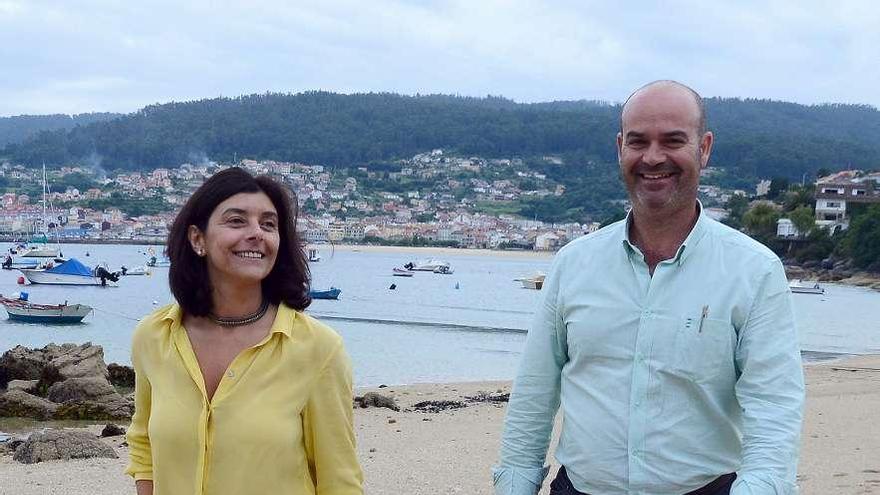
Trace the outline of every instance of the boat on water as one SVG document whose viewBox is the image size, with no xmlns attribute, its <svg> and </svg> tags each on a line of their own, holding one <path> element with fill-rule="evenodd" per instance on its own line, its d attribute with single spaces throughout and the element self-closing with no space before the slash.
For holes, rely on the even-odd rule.
<svg viewBox="0 0 880 495">
<path fill-rule="evenodd" d="M 20 260 L 16 261 L 11 255 L 8 255 L 2 264 L 2 269 L 6 269 L 11 270 L 11 269 L 28 268 L 37 268 L 40 263 L 36 260 Z"/>
<path fill-rule="evenodd" d="M 168 258 L 164 258 L 160 260 L 155 256 L 151 256 L 149 260 L 145 263 L 147 267 L 170 267 L 171 263 Z"/>
<path fill-rule="evenodd" d="M 337 300 L 342 291 L 340 289 L 333 287 L 327 290 L 315 290 L 313 289 L 309 291 L 309 294 L 312 299 L 326 299 Z"/>
<path fill-rule="evenodd" d="M 42 175 L 42 214 L 43 230 L 42 234 L 31 239 L 30 243 L 37 243 L 41 245 L 28 248 L 24 250 L 19 250 L 19 256 L 24 257 L 56 258 L 61 256 L 60 246 L 53 247 L 49 246 L 48 241 L 49 218 L 47 215 L 47 196 L 49 192 L 47 183 L 45 163 L 43 164 Z"/>
<path fill-rule="evenodd" d="M 436 272 L 437 269 L 442 269 L 441 266 L 448 270 L 451 269 L 450 263 L 445 261 L 432 259 L 425 260 L 414 262 L 409 262 L 404 265 L 404 268 L 413 271 L 425 271 Z"/>
<path fill-rule="evenodd" d="M 6 310 L 10 320 L 21 321 L 30 323 L 53 324 L 68 324 L 79 323 L 94 309 L 90 306 L 81 304 L 70 304 L 66 302 L 62 304 L 36 304 L 27 301 L 27 293 L 22 293 L 16 298 L 7 298 L 0 295 L 0 301 Z"/>
<path fill-rule="evenodd" d="M 317 248 L 309 248 L 307 252 L 309 262 L 318 262 L 322 259 L 320 253 Z"/>
<path fill-rule="evenodd" d="M 800 280 L 792 281 L 789 283 L 789 287 L 792 293 L 809 294 L 824 294 L 825 290 L 818 282 L 807 282 Z"/>
<path fill-rule="evenodd" d="M 432 273 L 450 275 L 454 273 L 454 269 L 447 265 L 441 265 L 434 269 Z"/>
<path fill-rule="evenodd" d="M 24 269 L 18 269 L 31 284 L 63 285 L 82 285 L 115 286 L 119 279 L 119 275 L 102 266 L 92 269 L 81 263 L 74 257 L 60 264 L 48 268 Z"/>
<path fill-rule="evenodd" d="M 521 282 L 523 288 L 537 290 L 541 290 L 545 279 L 546 275 L 541 273 L 539 273 L 530 277 L 518 278 L 513 280 Z"/>
<path fill-rule="evenodd" d="M 119 273 L 124 276 L 132 276 L 147 275 L 151 275 L 151 272 L 148 267 L 142 265 L 129 268 L 123 265 L 120 269 Z"/>
<path fill-rule="evenodd" d="M 414 272 L 410 270 L 402 268 L 400 268 L 394 267 L 392 273 L 393 276 L 406 277 L 412 277 L 414 276 Z"/>
</svg>

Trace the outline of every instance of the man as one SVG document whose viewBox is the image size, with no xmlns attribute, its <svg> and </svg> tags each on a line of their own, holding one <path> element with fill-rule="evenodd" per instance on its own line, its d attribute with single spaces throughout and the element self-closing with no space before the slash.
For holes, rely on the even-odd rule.
<svg viewBox="0 0 880 495">
<path fill-rule="evenodd" d="M 674 81 L 656 81 L 635 91 L 623 106 L 617 144 L 620 171 L 633 207 L 626 219 L 572 242 L 558 253 L 543 288 L 543 303 L 538 307 L 509 403 L 499 465 L 493 470 L 497 495 L 535 495 L 547 473 L 544 463 L 556 411 L 561 405 L 563 422 L 556 458 L 562 466 L 551 484 L 551 494 L 736 495 L 794 495 L 804 392 L 799 345 L 784 268 L 772 252 L 750 238 L 706 217 L 697 199 L 699 173 L 708 164 L 714 138 L 706 129 L 702 100 L 694 90 Z"/>
</svg>

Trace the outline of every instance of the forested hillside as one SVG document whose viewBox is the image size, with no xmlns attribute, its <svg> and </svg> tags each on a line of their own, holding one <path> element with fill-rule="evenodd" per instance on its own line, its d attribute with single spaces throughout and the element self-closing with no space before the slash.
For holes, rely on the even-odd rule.
<svg viewBox="0 0 880 495">
<path fill-rule="evenodd" d="M 123 114 L 105 113 L 86 113 L 88 114 L 68 115 L 61 114 L 55 115 L 26 115 L 11 117 L 0 117 L 0 147 L 13 143 L 20 143 L 42 131 L 67 130 L 79 125 L 110 120 Z"/>
<path fill-rule="evenodd" d="M 519 104 L 499 97 L 471 98 L 448 96 L 404 96 L 393 94 L 366 94 L 344 95 L 322 92 L 308 92 L 299 94 L 266 94 L 155 105 L 113 120 L 40 133 L 24 142 L 10 144 L 0 151 L 0 157 L 35 166 L 44 162 L 50 165 L 70 164 L 88 156 L 100 156 L 106 169 L 149 169 L 162 166 L 174 166 L 201 156 L 227 162 L 236 157 L 306 162 L 341 167 L 402 158 L 435 148 L 488 157 L 536 157 L 562 154 L 577 162 L 565 162 L 565 174 L 588 173 L 591 168 L 615 165 L 614 137 L 618 127 L 619 106 L 589 101 Z M 805 173 L 812 177 L 818 169 L 880 168 L 880 111 L 866 105 L 831 105 L 809 106 L 763 100 L 717 99 L 706 99 L 710 126 L 717 133 L 713 164 L 726 169 L 733 180 L 746 184 L 758 178 L 783 177 L 800 181 Z"/>
</svg>

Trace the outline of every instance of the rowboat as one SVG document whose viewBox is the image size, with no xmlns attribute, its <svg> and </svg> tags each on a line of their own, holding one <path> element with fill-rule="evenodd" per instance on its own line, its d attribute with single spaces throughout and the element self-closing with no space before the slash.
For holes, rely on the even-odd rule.
<svg viewBox="0 0 880 495">
<path fill-rule="evenodd" d="M 516 281 L 521 282 L 523 288 L 529 289 L 540 290 L 542 289 L 545 278 L 545 275 L 540 273 L 534 275 L 530 277 L 514 279 Z"/>
<path fill-rule="evenodd" d="M 392 276 L 407 277 L 413 277 L 414 274 L 413 271 L 405 269 L 394 267 L 396 268 L 393 268 Z"/>
<path fill-rule="evenodd" d="M 309 294 L 312 299 L 326 299 L 337 300 L 342 290 L 331 286 L 331 288 L 327 290 L 310 290 Z"/>
<path fill-rule="evenodd" d="M 824 288 L 820 286 L 818 282 L 806 282 L 800 280 L 796 281 L 789 282 L 789 287 L 792 293 L 811 294 L 824 294 L 825 290 Z"/>
<path fill-rule="evenodd" d="M 0 301 L 8 313 L 9 319 L 31 323 L 52 324 L 64 324 L 79 323 L 94 309 L 90 306 L 81 304 L 42 304 L 31 303 L 27 301 L 27 294 L 23 293 L 19 298 L 8 298 L 0 296 Z"/>
</svg>

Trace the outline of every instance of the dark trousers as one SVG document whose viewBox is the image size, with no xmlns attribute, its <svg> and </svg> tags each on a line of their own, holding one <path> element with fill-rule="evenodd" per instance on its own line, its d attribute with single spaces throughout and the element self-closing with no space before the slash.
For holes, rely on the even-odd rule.
<svg viewBox="0 0 880 495">
<path fill-rule="evenodd" d="M 729 473 L 721 476 L 703 487 L 683 495 L 728 495 L 732 484 L 736 478 L 736 473 Z M 550 484 L 550 495 L 590 495 L 585 493 L 577 491 L 570 482 L 564 467 L 560 467 L 556 477 Z"/>
</svg>

